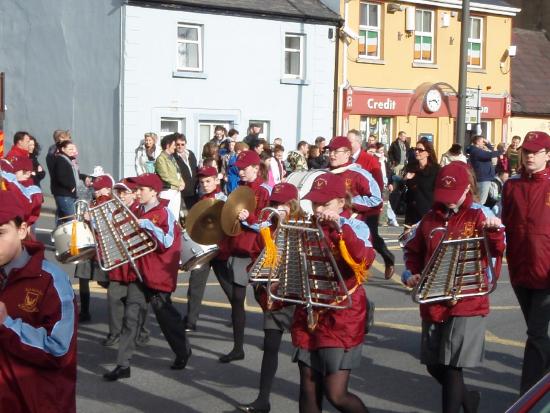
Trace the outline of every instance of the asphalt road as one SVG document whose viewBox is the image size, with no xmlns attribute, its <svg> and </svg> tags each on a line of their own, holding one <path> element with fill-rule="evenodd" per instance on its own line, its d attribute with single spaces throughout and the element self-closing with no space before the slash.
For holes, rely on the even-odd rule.
<svg viewBox="0 0 550 413">
<path fill-rule="evenodd" d="M 246 359 L 229 364 L 219 364 L 218 357 L 232 349 L 232 332 L 227 323 L 230 319 L 229 304 L 212 274 L 209 279 L 197 332 L 190 334 L 193 355 L 184 371 L 169 370 L 173 355 L 162 335 L 153 316 L 148 317 L 153 339 L 145 348 L 138 348 L 133 358 L 131 378 L 112 383 L 103 381 L 101 375 L 114 367 L 117 347 L 105 348 L 100 343 L 107 333 L 106 290 L 92 283 L 91 322 L 80 325 L 78 333 L 78 369 L 77 406 L 79 412 L 150 412 L 154 413 L 189 412 L 235 412 L 235 404 L 253 401 L 257 393 L 262 352 L 260 348 L 263 339 L 262 314 L 249 290 L 247 300 L 247 324 L 245 340 Z M 365 339 L 361 367 L 352 372 L 350 389 L 360 396 L 372 413 L 395 412 L 437 412 L 440 405 L 440 388 L 419 363 L 420 322 L 418 309 L 397 277 L 388 281 L 383 279 L 383 264 L 378 256 L 365 286 L 368 296 L 376 302 L 375 325 Z M 497 290 L 491 295 L 492 311 L 489 317 L 486 338 L 486 358 L 482 367 L 465 371 L 466 381 L 470 388 L 480 390 L 482 394 L 480 412 L 502 412 L 516 400 L 525 336 L 525 325 L 508 279 L 507 268 L 505 264 Z M 298 412 L 298 368 L 291 360 L 293 350 L 289 335 L 284 335 L 279 360 L 279 366 L 271 398 L 272 412 Z M 400 228 L 382 227 L 381 231 L 397 258 L 397 274 L 403 270 L 402 255 L 396 243 Z M 181 272 L 174 298 L 180 312 L 186 313 L 185 302 L 188 274 Z M 53 227 L 53 216 L 45 213 L 38 223 L 38 237 L 49 243 L 49 232 Z M 63 265 L 77 291 L 79 283 L 72 278 L 74 265 Z M 335 412 L 325 400 L 325 411 Z M 56 261 L 50 251 L 47 258 Z"/>
</svg>

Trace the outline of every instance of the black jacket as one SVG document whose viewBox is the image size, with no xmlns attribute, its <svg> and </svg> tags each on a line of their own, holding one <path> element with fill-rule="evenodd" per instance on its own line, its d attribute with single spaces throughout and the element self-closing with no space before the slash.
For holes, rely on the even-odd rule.
<svg viewBox="0 0 550 413">
<path fill-rule="evenodd" d="M 309 170 L 310 169 L 324 169 L 328 168 L 329 164 L 329 160 L 327 156 L 323 155 L 313 158 L 308 158 L 307 162 Z"/>
<path fill-rule="evenodd" d="M 181 193 L 182 197 L 186 197 L 195 195 L 196 193 L 198 181 L 197 174 L 197 160 L 193 152 L 189 150 L 188 163 L 189 161 L 189 169 L 181 157 L 176 153 L 174 157 L 178 165 L 181 174 L 185 184 L 185 188 Z"/>
<path fill-rule="evenodd" d="M 46 173 L 43 169 L 40 173 L 38 170 L 38 166 L 39 168 L 40 164 L 36 155 L 30 154 L 29 156 L 33 163 L 33 170 L 34 174 L 32 177 L 33 181 L 36 186 L 40 187 L 40 183 L 42 179 L 44 179 Z"/>
<path fill-rule="evenodd" d="M 51 182 L 51 191 L 54 196 L 67 196 L 77 199 L 77 183 L 75 179 L 72 167 L 62 155 L 55 155 L 52 165 L 51 176 L 50 174 Z M 79 173 L 79 177 L 81 180 L 85 180 L 87 176 Z"/>
<path fill-rule="evenodd" d="M 415 175 L 412 179 L 406 180 L 407 191 L 406 194 L 406 201 L 405 224 L 410 225 L 416 224 L 431 208 L 433 203 L 433 194 L 435 187 L 435 182 L 440 166 L 432 164 L 423 169 L 420 169 L 417 160 L 408 164 L 405 168 L 405 173 L 414 171 Z"/>
<path fill-rule="evenodd" d="M 395 166 L 400 164 L 401 158 L 401 151 L 399 145 L 399 138 L 396 139 L 396 140 L 392 142 L 388 150 L 388 161 L 391 167 Z M 406 152 L 409 150 L 410 146 L 408 141 L 405 141 Z"/>
</svg>

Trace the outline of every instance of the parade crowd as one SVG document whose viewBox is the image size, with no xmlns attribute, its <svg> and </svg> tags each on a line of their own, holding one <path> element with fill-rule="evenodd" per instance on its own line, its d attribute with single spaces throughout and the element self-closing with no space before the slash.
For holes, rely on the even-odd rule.
<svg viewBox="0 0 550 413">
<path fill-rule="evenodd" d="M 364 283 L 377 252 L 384 262 L 384 278 L 395 277 L 395 258 L 378 231 L 382 225 L 402 226 L 405 271 L 399 275 L 405 287 L 414 289 L 421 281 L 421 275 L 441 240 L 466 238 L 482 233 L 487 241 L 481 265 L 485 284 L 499 277 L 503 256 L 507 260 L 511 284 L 524 316 L 527 334 L 519 394 L 523 394 L 550 370 L 550 149 L 550 136 L 544 132 L 530 132 L 523 138 L 514 135 L 509 146 L 501 142 L 494 148 L 482 135 L 473 136 L 466 149 L 455 143 L 438 159 L 432 141 L 422 138 L 413 143 L 403 130 L 389 145 L 353 129 L 343 136 L 298 142 L 295 148 L 285 148 L 281 137 L 269 142 L 261 137 L 261 126 L 252 124 L 243 138 L 237 130 L 219 126 L 198 155 L 189 149 L 186 136 L 175 132 L 160 138 L 154 133 L 145 133 L 135 152 L 135 175 L 116 181 L 100 165 L 87 175 L 78 167 L 78 148 L 69 131 L 56 129 L 46 159 L 58 227 L 75 228 L 76 200 L 85 200 L 92 209 L 117 197 L 136 218 L 140 228 L 156 241 L 156 250 L 137 259 L 135 266 L 126 264 L 104 272 L 94 257 L 77 263 L 74 275 L 80 280 L 78 305 L 69 278 L 58 266 L 44 259 L 44 245 L 35 238 L 34 226 L 40 214 L 45 169 L 39 164 L 40 145 L 27 131 L 16 132 L 11 149 L 1 161 L 0 204 L 0 412 L 75 412 L 77 324 L 91 321 L 89 281 L 93 280 L 106 289 L 110 331 L 101 344 L 119 347 L 113 369 L 102 376 L 106 382 L 131 378 L 131 359 L 136 347 L 149 343 L 148 314 L 151 309 L 175 357 L 170 369 L 184 370 L 193 352 L 187 333 L 200 329 L 200 308 L 208 277 L 212 269 L 231 307 L 232 349 L 218 358 L 222 364 L 245 359 L 246 291 L 250 285 L 264 313 L 263 355 L 256 399 L 235 407 L 246 412 L 270 412 L 270 393 L 278 364 L 278 355 L 283 334 L 289 331 L 295 350 L 292 360 L 298 364 L 300 412 L 321 412 L 324 399 L 341 412 L 368 412 L 362 400 L 347 389 L 352 370 L 359 368 L 364 337 L 371 325 L 375 305 Z M 268 206 L 277 210 L 282 220 L 306 216 L 302 201 L 308 200 L 351 298 L 351 308 L 314 310 L 314 316 L 302 305 L 268 305 L 266 283 L 250 283 L 249 270 L 268 242 L 260 212 Z M 482 395 L 464 384 L 463 369 L 482 366 L 486 326 L 490 308 L 488 294 L 420 304 L 421 333 L 420 360 L 441 388 L 441 412 L 477 412 Z M 190 271 L 186 313 L 183 317 L 170 298 L 176 289 L 186 215 L 199 202 L 208 199 L 224 202 L 241 186 L 254 192 L 255 208 L 236 211 L 241 231 L 218 242 L 219 252 L 211 261 Z"/>
</svg>

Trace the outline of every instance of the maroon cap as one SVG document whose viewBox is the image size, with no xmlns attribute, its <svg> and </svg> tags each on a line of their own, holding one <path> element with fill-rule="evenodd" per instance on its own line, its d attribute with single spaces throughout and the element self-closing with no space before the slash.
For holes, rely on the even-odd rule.
<svg viewBox="0 0 550 413">
<path fill-rule="evenodd" d="M 127 177 L 128 181 L 135 183 L 138 187 L 149 187 L 158 193 L 162 192 L 163 184 L 160 178 L 157 174 L 153 173 L 146 173 L 136 177 L 128 178 Z"/>
<path fill-rule="evenodd" d="M 293 185 L 289 183 L 279 183 L 274 186 L 270 198 L 270 202 L 284 203 L 288 202 L 292 200 L 298 200 L 299 196 L 298 189 Z"/>
<path fill-rule="evenodd" d="M 537 152 L 541 150 L 541 149 L 550 150 L 550 137 L 547 133 L 539 131 L 532 131 L 527 133 L 522 144 L 521 148 L 530 152 Z"/>
<path fill-rule="evenodd" d="M 127 191 L 134 191 L 137 189 L 137 185 L 133 182 L 129 181 L 129 178 L 124 178 L 113 186 L 114 189 L 117 189 Z"/>
<path fill-rule="evenodd" d="M 326 146 L 331 150 L 336 150 L 341 148 L 345 148 L 351 151 L 351 149 L 352 149 L 350 140 L 347 137 L 343 136 L 339 136 L 332 138 L 328 145 Z"/>
<path fill-rule="evenodd" d="M 17 196 L 15 196 L 10 192 L 5 190 L 1 191 L 0 189 L 0 225 L 5 224 L 19 216 L 21 219 L 25 219 L 26 212 L 23 206 L 19 201 Z"/>
<path fill-rule="evenodd" d="M 463 162 L 459 161 L 453 161 L 441 169 L 438 174 L 436 179 L 434 195 L 434 202 L 437 202 L 445 204 L 456 204 L 462 196 L 470 183 L 470 176 L 467 165 Z"/>
<path fill-rule="evenodd" d="M 329 173 L 325 173 L 314 179 L 310 192 L 302 198 L 317 203 L 324 203 L 336 198 L 346 198 L 346 188 L 344 179 L 340 175 Z"/>
<path fill-rule="evenodd" d="M 261 161 L 259 155 L 254 151 L 249 150 L 241 152 L 238 156 L 236 163 L 235 161 L 235 166 L 239 169 L 243 169 L 251 165 L 260 165 Z"/>
<path fill-rule="evenodd" d="M 11 160 L 11 164 L 13 171 L 13 172 L 22 171 L 33 171 L 33 164 L 31 159 L 27 157 L 23 157 L 20 156 L 16 157 Z"/>
<path fill-rule="evenodd" d="M 107 175 L 100 175 L 93 180 L 93 187 L 94 191 L 98 191 L 102 189 L 108 188 L 112 188 L 114 184 L 114 180 L 111 176 Z"/>
<path fill-rule="evenodd" d="M 203 167 L 199 169 L 197 174 L 199 178 L 200 177 L 217 177 L 218 173 L 217 169 L 214 167 Z"/>
</svg>

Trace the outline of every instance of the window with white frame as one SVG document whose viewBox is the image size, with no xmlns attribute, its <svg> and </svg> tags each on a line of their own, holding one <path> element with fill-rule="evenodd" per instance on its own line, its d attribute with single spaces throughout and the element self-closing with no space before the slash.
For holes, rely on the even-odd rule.
<svg viewBox="0 0 550 413">
<path fill-rule="evenodd" d="M 177 48 L 177 71 L 202 71 L 203 37 L 203 27 L 199 25 L 180 23 L 178 25 Z"/>
<path fill-rule="evenodd" d="M 184 133 L 185 127 L 185 119 L 181 118 L 176 118 L 162 117 L 160 120 L 160 136 L 163 137 L 169 134 L 174 133 Z"/>
<path fill-rule="evenodd" d="M 205 121 L 207 120 L 199 122 L 200 147 L 201 151 L 204 145 L 208 142 L 213 139 L 215 127 L 219 125 L 225 127 L 227 131 L 233 127 L 232 123 L 225 121 Z"/>
<path fill-rule="evenodd" d="M 284 78 L 300 79 L 304 79 L 304 57 L 305 35 L 301 34 L 297 34 L 285 33 L 284 58 Z"/>
<path fill-rule="evenodd" d="M 434 45 L 435 41 L 434 30 L 434 11 L 428 10 L 416 9 L 415 32 L 414 61 L 424 63 L 434 63 Z"/>
<path fill-rule="evenodd" d="M 380 4 L 364 2 L 360 3 L 360 17 L 358 54 L 362 57 L 376 59 L 380 59 L 380 41 L 381 23 L 380 18 L 381 8 Z"/>
<path fill-rule="evenodd" d="M 471 67 L 481 68 L 483 64 L 482 54 L 483 52 L 483 19 L 480 17 L 470 17 L 470 34 L 468 40 L 468 65 Z"/>
<path fill-rule="evenodd" d="M 249 127 L 255 124 L 260 125 L 261 129 L 259 133 L 259 137 L 265 139 L 269 142 L 270 142 L 270 121 L 262 120 L 250 120 L 249 123 Z"/>
</svg>

